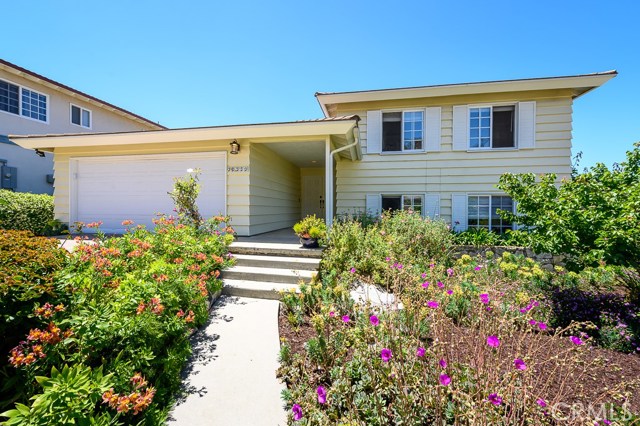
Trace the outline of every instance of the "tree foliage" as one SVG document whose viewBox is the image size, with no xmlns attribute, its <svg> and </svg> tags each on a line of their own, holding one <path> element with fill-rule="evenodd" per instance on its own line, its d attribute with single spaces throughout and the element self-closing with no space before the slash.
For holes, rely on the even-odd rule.
<svg viewBox="0 0 640 426">
<path fill-rule="evenodd" d="M 517 215 L 502 211 L 503 217 L 512 220 L 526 229 L 532 234 L 535 250 L 566 254 L 573 265 L 578 266 L 594 265 L 601 261 L 616 265 L 638 267 L 640 262 L 640 141 L 628 152 L 625 161 L 609 169 L 601 162 L 579 174 L 574 171 L 572 178 L 563 180 L 558 186 L 555 174 L 541 175 L 538 180 L 534 174 L 506 174 L 501 177 L 498 187 L 512 197 L 517 203 Z"/>
</svg>

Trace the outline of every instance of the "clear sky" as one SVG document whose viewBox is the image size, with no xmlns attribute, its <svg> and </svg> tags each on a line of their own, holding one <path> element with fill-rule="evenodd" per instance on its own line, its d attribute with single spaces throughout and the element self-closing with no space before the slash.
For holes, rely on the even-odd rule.
<svg viewBox="0 0 640 426">
<path fill-rule="evenodd" d="M 3 37 L 0 46 L 0 57 L 171 127 L 183 127 L 295 120 L 322 117 L 322 113 L 313 95 L 317 91 L 342 91 L 578 74 L 617 69 L 620 75 L 602 87 L 576 100 L 574 107 L 574 152 L 583 151 L 582 166 L 620 161 L 640 135 L 640 0 L 596 1 L 584 0 L 424 1 L 310 1 L 120 0 L 98 1 L 32 0 L 2 2 Z"/>
</svg>

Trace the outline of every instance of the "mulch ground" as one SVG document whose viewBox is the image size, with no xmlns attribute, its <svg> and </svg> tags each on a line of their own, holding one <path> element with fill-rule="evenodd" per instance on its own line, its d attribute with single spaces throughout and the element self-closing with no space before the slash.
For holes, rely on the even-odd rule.
<svg viewBox="0 0 640 426">
<path fill-rule="evenodd" d="M 562 352 L 568 342 L 548 337 L 542 337 L 546 348 L 543 362 L 537 366 L 544 365 L 538 373 L 544 380 L 544 371 L 564 371 L 563 380 L 555 380 L 552 375 L 545 385 L 546 399 L 551 400 L 560 393 L 566 396 L 569 389 L 571 396 L 563 399 L 564 404 L 581 403 L 586 406 L 602 397 L 605 387 L 612 391 L 618 383 L 637 382 L 625 388 L 631 392 L 627 408 L 633 413 L 640 413 L 640 357 L 636 354 L 627 354 L 596 347 L 592 347 L 582 353 L 580 361 L 589 367 L 583 372 L 577 367 L 563 363 L 562 359 L 554 360 L 554 355 Z M 279 330 L 281 338 L 286 338 L 291 348 L 292 353 L 305 354 L 304 343 L 316 335 L 314 328 L 310 325 L 309 318 L 305 317 L 303 324 L 293 329 L 281 307 L 279 317 Z M 454 361 L 470 364 L 473 357 L 472 338 L 476 338 L 469 329 L 452 327 L 449 342 L 455 349 Z M 508 361 L 505 365 L 512 363 L 516 345 L 504 338 L 501 353 Z M 572 375 L 570 369 L 566 375 L 567 369 L 576 368 L 576 374 Z"/>
</svg>

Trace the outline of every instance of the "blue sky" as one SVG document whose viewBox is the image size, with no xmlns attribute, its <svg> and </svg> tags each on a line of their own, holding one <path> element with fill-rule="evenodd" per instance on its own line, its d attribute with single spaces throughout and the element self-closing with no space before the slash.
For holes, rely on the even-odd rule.
<svg viewBox="0 0 640 426">
<path fill-rule="evenodd" d="M 296 120 L 322 116 L 313 94 L 317 91 L 341 91 L 577 74 L 617 69 L 620 74 L 604 86 L 578 99 L 574 105 L 574 152 L 583 151 L 582 167 L 601 161 L 607 164 L 624 160 L 624 154 L 640 136 L 640 32 L 638 28 L 640 2 L 627 0 L 606 3 L 601 1 L 412 1 L 398 2 L 356 1 L 216 1 L 112 0 L 105 2 L 35 0 L 26 2 L 13 1 L 3 5 L 3 29 L 0 57 L 171 127 L 181 127 Z"/>
</svg>

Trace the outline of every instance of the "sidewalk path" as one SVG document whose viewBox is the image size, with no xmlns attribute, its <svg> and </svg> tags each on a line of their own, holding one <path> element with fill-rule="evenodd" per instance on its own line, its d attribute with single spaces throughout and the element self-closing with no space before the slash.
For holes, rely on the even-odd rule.
<svg viewBox="0 0 640 426">
<path fill-rule="evenodd" d="M 278 316 L 279 301 L 221 296 L 213 307 L 209 322 L 192 337 L 193 355 L 186 369 L 183 384 L 185 395 L 176 405 L 170 414 L 167 424 L 173 426 L 248 426 L 274 426 L 286 424 L 286 416 L 280 394 L 284 387 L 275 376 L 279 349 Z"/>
</svg>

